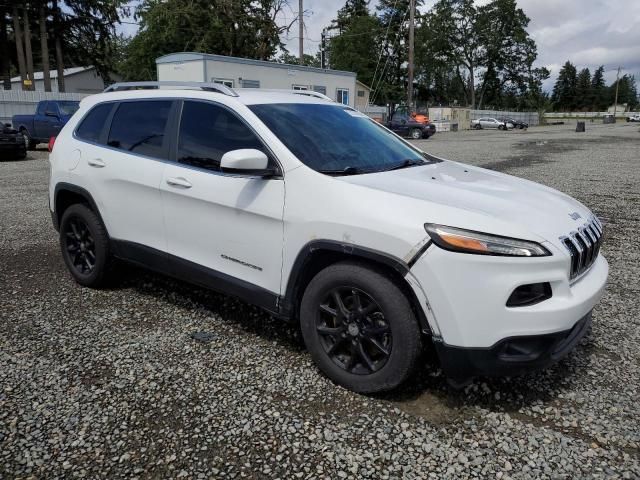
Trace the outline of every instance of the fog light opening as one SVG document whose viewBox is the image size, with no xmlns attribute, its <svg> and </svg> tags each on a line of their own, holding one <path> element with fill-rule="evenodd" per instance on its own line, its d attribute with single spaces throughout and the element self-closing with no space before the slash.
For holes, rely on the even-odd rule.
<svg viewBox="0 0 640 480">
<path fill-rule="evenodd" d="M 540 283 L 521 285 L 514 290 L 507 301 L 506 306 L 509 307 L 517 307 L 530 306 L 546 300 L 552 297 L 552 290 L 549 282 L 543 282 L 545 283 Z"/>
</svg>

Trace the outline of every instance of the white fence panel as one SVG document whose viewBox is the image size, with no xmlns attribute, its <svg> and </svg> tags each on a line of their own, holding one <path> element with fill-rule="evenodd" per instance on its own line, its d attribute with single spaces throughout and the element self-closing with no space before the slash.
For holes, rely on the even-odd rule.
<svg viewBox="0 0 640 480">
<path fill-rule="evenodd" d="M 0 120 L 4 123 L 10 123 L 13 115 L 28 114 L 33 114 L 39 101 L 44 100 L 80 100 L 89 95 L 85 94 L 32 91 L 10 90 L 0 90 Z"/>
</svg>

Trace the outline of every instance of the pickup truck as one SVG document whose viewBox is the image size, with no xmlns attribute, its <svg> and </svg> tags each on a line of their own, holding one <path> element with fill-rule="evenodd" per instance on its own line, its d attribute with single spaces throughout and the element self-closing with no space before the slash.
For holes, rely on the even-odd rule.
<svg viewBox="0 0 640 480">
<path fill-rule="evenodd" d="M 385 123 L 385 126 L 397 134 L 404 137 L 409 137 L 413 139 L 430 138 L 436 131 L 434 124 L 421 122 L 417 120 L 412 116 L 404 112 L 395 112 L 390 121 Z"/>
<path fill-rule="evenodd" d="M 50 138 L 56 136 L 61 129 L 78 109 L 79 105 L 79 101 L 57 100 L 46 100 L 39 102 L 34 115 L 14 115 L 12 118 L 13 127 L 20 132 L 23 136 L 28 149 L 34 149 L 38 143 L 44 143 L 48 142 Z"/>
<path fill-rule="evenodd" d="M 640 114 L 633 114 L 627 117 L 627 122 L 640 122 Z"/>
</svg>

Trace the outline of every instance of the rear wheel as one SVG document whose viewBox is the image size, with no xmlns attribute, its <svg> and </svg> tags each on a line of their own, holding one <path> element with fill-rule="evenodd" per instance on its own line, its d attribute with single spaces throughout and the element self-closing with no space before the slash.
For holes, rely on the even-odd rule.
<svg viewBox="0 0 640 480">
<path fill-rule="evenodd" d="M 369 393 L 390 390 L 397 387 L 409 377 L 415 365 L 421 349 L 421 340 L 418 324 L 408 301 L 400 289 L 381 272 L 353 262 L 343 262 L 328 267 L 311 280 L 304 294 L 301 305 L 301 329 L 306 346 L 319 368 L 333 381 L 356 392 Z"/>
<path fill-rule="evenodd" d="M 82 204 L 74 204 L 65 210 L 60 223 L 60 244 L 64 261 L 75 280 L 81 285 L 94 288 L 102 286 L 106 283 L 112 261 L 110 256 L 108 235 L 104 226 L 97 214 Z"/>
</svg>

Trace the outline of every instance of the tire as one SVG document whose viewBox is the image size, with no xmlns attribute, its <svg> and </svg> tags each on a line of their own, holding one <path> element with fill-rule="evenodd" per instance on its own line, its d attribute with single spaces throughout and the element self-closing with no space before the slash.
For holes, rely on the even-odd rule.
<svg viewBox="0 0 640 480">
<path fill-rule="evenodd" d="M 478 124 L 473 127 L 477 130 L 483 129 L 481 128 L 483 127 L 479 124 Z"/>
<path fill-rule="evenodd" d="M 337 384 L 358 393 L 371 393 L 391 390 L 399 386 L 411 375 L 421 351 L 421 335 L 417 320 L 406 297 L 394 282 L 382 273 L 357 262 L 340 262 L 324 269 L 313 278 L 305 290 L 301 303 L 300 316 L 301 329 L 305 344 L 316 364 L 324 374 Z M 336 299 L 336 295 L 340 298 L 341 304 Z"/>
<path fill-rule="evenodd" d="M 27 150 L 35 150 L 37 143 L 34 142 L 31 137 L 29 133 L 26 129 L 22 128 L 20 131 L 24 137 L 25 143 Z"/>
<path fill-rule="evenodd" d="M 80 285 L 93 288 L 99 288 L 107 283 L 113 261 L 110 254 L 109 239 L 106 229 L 98 215 L 83 204 L 73 204 L 64 211 L 60 224 L 60 243 L 63 259 L 72 276 Z"/>
<path fill-rule="evenodd" d="M 423 134 L 421 130 L 417 128 L 413 128 L 410 133 L 410 137 L 415 140 L 420 139 L 422 138 Z"/>
<path fill-rule="evenodd" d="M 506 130 L 506 126 L 500 125 L 498 127 L 499 130 Z"/>
<path fill-rule="evenodd" d="M 21 160 L 25 159 L 27 155 L 27 152 L 26 147 L 25 149 L 19 150 L 15 153 L 15 159 Z"/>
</svg>

